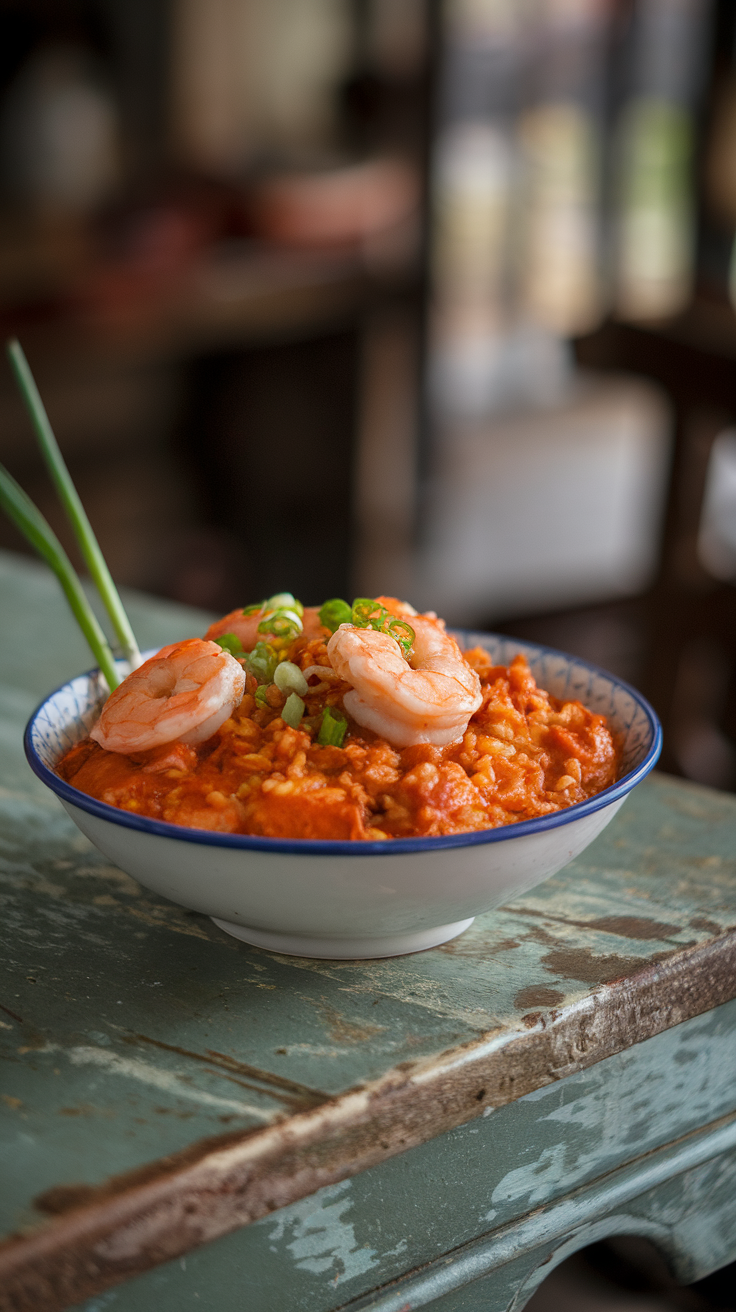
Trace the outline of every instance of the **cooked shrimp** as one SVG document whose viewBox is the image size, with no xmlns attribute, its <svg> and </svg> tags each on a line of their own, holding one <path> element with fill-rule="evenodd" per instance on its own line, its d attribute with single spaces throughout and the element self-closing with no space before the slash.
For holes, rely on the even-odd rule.
<svg viewBox="0 0 736 1312">
<path fill-rule="evenodd" d="M 393 615 L 399 618 L 404 618 L 408 619 L 419 614 L 416 610 L 410 603 L 404 602 L 392 596 L 379 596 L 375 598 L 376 603 L 382 606 Z M 436 621 L 437 617 L 435 612 L 427 612 L 422 616 Z M 441 620 L 437 622 L 444 628 L 444 621 Z"/>
<path fill-rule="evenodd" d="M 238 608 L 212 624 L 205 635 L 206 640 L 214 640 L 226 633 L 233 633 L 240 641 L 244 651 L 252 651 L 259 639 L 268 640 L 268 633 L 258 633 L 258 626 L 265 619 L 262 611 L 244 616 L 242 608 Z M 323 629 L 318 617 L 318 608 L 305 606 L 302 618 L 302 630 L 300 636 L 310 640 L 322 636 Z"/>
<path fill-rule="evenodd" d="M 396 641 L 389 634 L 346 624 L 340 626 L 329 641 L 327 649 L 333 668 L 353 687 L 343 698 L 344 707 L 356 721 L 399 748 L 426 742 L 441 747 L 461 739 L 471 717 L 482 703 L 479 676 L 464 660 L 455 640 L 445 632 L 444 623 L 433 617 L 419 615 L 409 607 L 392 599 L 381 598 L 381 604 L 401 607 L 401 617 L 407 617 L 416 635 L 410 662 L 406 661 Z"/>
<path fill-rule="evenodd" d="M 200 639 L 188 639 L 165 647 L 128 676 L 111 695 L 90 735 L 106 750 L 124 754 L 146 750 L 174 742 L 197 744 L 212 736 L 240 703 L 244 691 L 245 675 L 238 661 L 214 643 Z"/>
</svg>

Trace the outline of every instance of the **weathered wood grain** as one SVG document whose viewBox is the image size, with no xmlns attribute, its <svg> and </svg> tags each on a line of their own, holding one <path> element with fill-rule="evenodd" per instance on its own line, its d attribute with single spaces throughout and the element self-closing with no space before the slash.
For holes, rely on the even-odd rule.
<svg viewBox="0 0 736 1312">
<path fill-rule="evenodd" d="M 482 1309 L 506 1309 L 520 1284 L 559 1255 L 609 1234 L 630 1233 L 652 1238 L 678 1278 L 695 1279 L 736 1256 L 733 1153 L 721 1154 L 720 1130 L 732 1121 L 736 1103 L 736 1005 L 736 1001 L 673 1028 L 337 1184 L 328 1186 L 249 1225 L 92 1298 L 79 1312 L 138 1312 L 142 1307 L 174 1312 L 191 1305 L 217 1306 L 218 1312 L 283 1312 L 284 1305 L 305 1312 L 330 1312 L 361 1297 L 381 1298 L 388 1282 L 409 1294 L 418 1275 L 440 1273 L 468 1252 L 490 1254 Z M 461 1307 L 472 1306 L 478 1269 L 474 1262 L 455 1266 Z M 544 1246 L 531 1251 L 526 1247 L 527 1221 L 545 1215 Z M 652 1163 L 658 1163 L 656 1198 L 638 1207 L 638 1193 L 647 1194 Z M 629 1203 L 611 1190 L 625 1165 Z M 705 1174 L 680 1152 L 695 1143 Z M 439 1298 L 447 1285 L 431 1279 L 427 1290 Z M 569 1227 L 563 1237 L 552 1223 L 555 1217 Z"/>
<path fill-rule="evenodd" d="M 12 658 L 0 653 L 0 770 L 0 877 L 6 931 L 0 1038 L 7 1063 L 3 1086 L 7 1170 L 1 1204 L 9 1237 L 0 1251 L 0 1307 L 58 1309 L 408 1151 L 609 1058 L 727 1002 L 736 990 L 736 799 L 663 779 L 642 785 L 585 857 L 516 903 L 481 918 L 456 942 L 414 957 L 370 963 L 315 962 L 275 957 L 229 939 L 206 920 L 151 896 L 93 851 L 20 762 L 17 744 L 29 698 L 51 686 L 48 651 L 28 662 L 27 676 L 14 647 Z M 15 641 L 23 640 L 24 606 L 30 591 L 62 634 L 66 620 L 43 575 L 24 565 L 20 577 L 8 566 L 0 584 Z M 168 639 L 184 617 L 171 611 L 160 634 L 146 632 L 145 640 Z M 155 627 L 155 613 L 143 607 L 143 621 Z"/>
</svg>

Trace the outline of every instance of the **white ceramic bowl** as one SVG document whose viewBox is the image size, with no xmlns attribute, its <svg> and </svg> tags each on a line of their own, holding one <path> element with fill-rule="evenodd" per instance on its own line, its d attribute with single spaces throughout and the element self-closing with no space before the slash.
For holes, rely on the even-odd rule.
<svg viewBox="0 0 736 1312">
<path fill-rule="evenodd" d="M 515 897 L 548 878 L 584 850 L 614 816 L 630 790 L 653 768 L 661 749 L 661 729 L 651 706 L 627 684 L 579 659 L 547 648 L 496 635 L 456 632 L 461 647 L 484 646 L 498 664 L 506 664 L 520 651 L 525 653 L 539 685 L 558 697 L 580 699 L 590 710 L 605 714 L 624 742 L 621 779 L 592 799 L 551 815 L 503 827 L 454 836 L 362 842 L 271 839 L 184 828 L 122 811 L 81 793 L 53 773 L 56 762 L 94 725 L 101 702 L 98 672 L 81 675 L 51 694 L 34 713 L 25 732 L 26 753 L 32 769 L 57 795 L 77 826 L 107 858 L 148 888 L 184 906 L 208 914 L 223 929 L 252 944 L 284 953 L 324 958 L 374 958 L 408 953 L 437 945 L 461 933 L 477 915 Z"/>
</svg>

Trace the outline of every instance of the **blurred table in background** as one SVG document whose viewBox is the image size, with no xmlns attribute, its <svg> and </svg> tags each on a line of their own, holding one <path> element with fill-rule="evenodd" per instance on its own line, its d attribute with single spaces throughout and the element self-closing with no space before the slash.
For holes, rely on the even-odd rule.
<svg viewBox="0 0 736 1312">
<path fill-rule="evenodd" d="M 376 447 L 391 441 L 394 468 L 407 471 L 392 483 L 394 532 L 402 551 L 411 532 L 419 323 L 418 276 L 412 257 L 385 262 L 357 250 L 299 251 L 240 241 L 211 248 L 174 278 L 140 286 L 122 280 L 119 297 L 80 301 L 80 270 L 72 281 L 77 299 L 18 328 L 61 444 L 115 577 L 122 583 L 225 611 L 264 592 L 288 588 L 312 601 L 349 592 L 366 558 L 379 549 L 365 504 Z M 0 456 L 51 521 L 75 560 L 75 548 L 56 507 L 8 368 L 0 375 Z M 0 524 L 0 545 L 24 549 L 11 527 Z"/>
<path fill-rule="evenodd" d="M 661 384 L 674 409 L 674 447 L 658 570 L 653 585 L 636 603 L 644 641 L 638 681 L 657 709 L 664 727 L 663 767 L 721 787 L 736 789 L 736 588 L 734 582 L 712 577 L 698 549 L 709 463 L 715 439 L 736 421 L 736 316 L 731 306 L 699 300 L 684 314 L 662 325 L 634 325 L 612 322 L 577 342 L 577 358 L 587 369 L 631 371 Z"/>
</svg>

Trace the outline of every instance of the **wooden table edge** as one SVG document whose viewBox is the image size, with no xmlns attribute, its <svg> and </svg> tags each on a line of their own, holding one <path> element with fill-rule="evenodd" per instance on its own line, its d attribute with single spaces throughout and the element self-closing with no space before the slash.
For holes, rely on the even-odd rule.
<svg viewBox="0 0 736 1312">
<path fill-rule="evenodd" d="M 400 1064 L 375 1082 L 349 1090 L 309 1110 L 276 1121 L 267 1127 L 203 1139 L 180 1152 L 112 1178 L 100 1186 L 67 1190 L 72 1206 L 53 1220 L 0 1242 L 0 1312 L 56 1312 L 176 1257 L 318 1190 L 362 1171 L 550 1083 L 570 1075 L 631 1046 L 632 1031 L 638 1043 L 736 997 L 736 928 L 626 976 L 602 985 L 562 1010 L 530 1014 L 516 1032 L 496 1030 L 430 1058 Z"/>
</svg>

